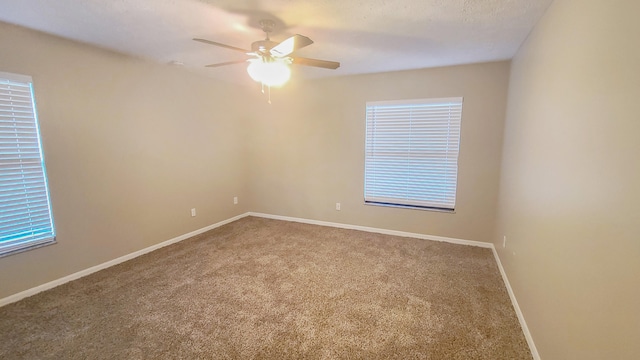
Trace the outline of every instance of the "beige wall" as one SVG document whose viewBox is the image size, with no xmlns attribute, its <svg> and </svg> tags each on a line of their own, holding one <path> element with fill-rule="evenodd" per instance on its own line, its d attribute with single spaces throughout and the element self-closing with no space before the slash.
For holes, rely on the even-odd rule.
<svg viewBox="0 0 640 360">
<path fill-rule="evenodd" d="M 257 110 L 260 114 L 251 125 L 250 141 L 251 181 L 251 209 L 258 212 L 382 228 L 479 241 L 491 241 L 495 217 L 502 137 L 509 69 L 508 61 L 413 71 L 333 78 L 291 84 L 272 92 L 273 100 L 269 106 L 264 99 Z M 464 96 L 456 214 L 363 205 L 365 106 L 366 101 Z M 335 211 L 335 202 L 341 202 L 342 211 Z"/>
<path fill-rule="evenodd" d="M 494 238 L 500 256 L 542 359 L 640 359 L 640 127 L 640 49 L 638 45 L 640 1 L 556 0 L 513 60 L 505 131 L 498 224 Z M 502 235 L 507 235 L 507 248 L 502 250 Z"/>
<path fill-rule="evenodd" d="M 244 117 L 239 114 L 238 89 L 193 75 L 183 70 L 142 61 L 5 24 L 0 24 L 0 71 L 28 74 L 33 77 L 58 240 L 58 244 L 0 259 L 0 298 L 10 295 L 246 212 L 246 172 L 243 141 Z M 198 215 L 192 219 L 189 213 L 191 207 L 197 208 Z M 240 205 L 232 206 L 232 197 L 240 196 Z"/>
</svg>

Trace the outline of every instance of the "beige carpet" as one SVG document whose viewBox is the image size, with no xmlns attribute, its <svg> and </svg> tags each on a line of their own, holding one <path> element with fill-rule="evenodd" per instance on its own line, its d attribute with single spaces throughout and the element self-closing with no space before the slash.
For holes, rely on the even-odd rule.
<svg viewBox="0 0 640 360">
<path fill-rule="evenodd" d="M 531 359 L 528 348 L 491 251 L 488 249 L 249 217 L 4 307 L 0 309 L 0 359 Z"/>
</svg>

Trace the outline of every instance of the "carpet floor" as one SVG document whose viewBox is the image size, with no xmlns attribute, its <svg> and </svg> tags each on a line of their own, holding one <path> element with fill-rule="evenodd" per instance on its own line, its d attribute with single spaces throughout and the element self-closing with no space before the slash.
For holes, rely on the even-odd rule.
<svg viewBox="0 0 640 360">
<path fill-rule="evenodd" d="M 531 359 L 531 355 L 490 249 L 429 241 L 252 217 L 247 217 L 200 235 L 0 308 L 0 359 Z"/>
</svg>

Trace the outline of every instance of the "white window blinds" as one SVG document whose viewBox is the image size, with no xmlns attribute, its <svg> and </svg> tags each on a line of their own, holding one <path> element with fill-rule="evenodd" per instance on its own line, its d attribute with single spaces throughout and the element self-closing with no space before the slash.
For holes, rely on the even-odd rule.
<svg viewBox="0 0 640 360">
<path fill-rule="evenodd" d="M 54 242 L 55 236 L 43 159 L 32 88 L 31 78 L 27 76 L 0 72 L 0 256 Z"/>
<path fill-rule="evenodd" d="M 450 98 L 373 102 L 367 102 L 366 107 L 365 191 L 365 203 L 449 210 L 455 209 L 461 119 L 463 98 Z"/>
</svg>

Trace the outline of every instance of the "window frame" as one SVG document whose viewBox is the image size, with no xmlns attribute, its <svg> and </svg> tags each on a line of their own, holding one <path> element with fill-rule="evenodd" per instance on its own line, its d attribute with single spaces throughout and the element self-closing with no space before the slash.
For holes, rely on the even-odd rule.
<svg viewBox="0 0 640 360">
<path fill-rule="evenodd" d="M 453 213 L 456 209 L 461 131 L 464 97 L 447 97 L 366 102 L 365 130 L 364 179 L 364 205 L 370 205 Z M 433 199 L 441 196 L 447 200 L 437 201 Z M 443 115 L 444 109 L 448 109 L 447 116 Z M 433 154 L 444 152 L 442 156 Z M 406 165 L 401 170 L 399 164 Z"/>
<path fill-rule="evenodd" d="M 0 131 L 4 132 L 5 136 L 0 137 L 0 144 L 5 153 L 0 153 L 0 195 L 6 195 L 4 202 L 0 202 L 0 208 L 4 207 L 4 219 L 0 218 L 0 258 L 56 243 L 56 234 L 41 135 L 39 125 L 33 83 L 31 76 L 0 71 Z M 21 233 L 29 234 L 13 239 L 11 235 L 16 236 Z M 20 225 L 25 222 L 30 225 Z"/>
</svg>

